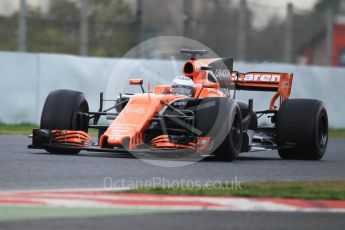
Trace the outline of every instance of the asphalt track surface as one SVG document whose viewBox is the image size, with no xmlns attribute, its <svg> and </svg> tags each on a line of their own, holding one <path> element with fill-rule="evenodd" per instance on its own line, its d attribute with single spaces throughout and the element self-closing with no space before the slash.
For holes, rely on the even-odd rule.
<svg viewBox="0 0 345 230">
<path fill-rule="evenodd" d="M 11 190 L 74 188 L 96 188 L 113 187 L 131 186 L 136 182 L 152 183 L 185 182 L 205 183 L 211 181 L 221 182 L 242 181 L 312 180 L 345 179 L 345 139 L 330 139 L 327 152 L 322 161 L 291 161 L 281 160 L 276 151 L 269 151 L 243 154 L 238 161 L 230 163 L 226 162 L 216 162 L 211 160 L 195 163 L 182 167 L 160 167 L 149 164 L 139 159 L 118 156 L 117 154 L 83 152 L 77 156 L 70 156 L 49 154 L 42 150 L 29 150 L 25 147 L 31 142 L 26 136 L 0 136 L 0 191 Z"/>
<path fill-rule="evenodd" d="M 126 182 L 141 181 L 151 181 L 155 178 L 162 178 L 166 181 L 191 181 L 203 183 L 210 181 L 219 181 L 224 182 L 236 179 L 242 181 L 295 180 L 312 180 L 345 179 L 345 139 L 330 139 L 328 150 L 322 161 L 285 161 L 279 159 L 277 152 L 271 151 L 243 154 L 238 161 L 232 163 L 216 162 L 212 160 L 194 163 L 183 167 L 161 167 L 146 163 L 138 159 L 120 157 L 116 154 L 90 153 L 83 152 L 80 156 L 68 156 L 48 154 L 40 150 L 27 150 L 26 146 L 30 143 L 30 139 L 22 136 L 0 136 L 0 191 L 13 190 L 75 188 L 104 188 L 104 179 L 122 180 Z M 0 229 L 118 229 L 175 229 L 293 229 L 342 229 L 345 224 L 345 215 L 340 213 L 257 212 L 215 211 L 190 211 L 173 213 L 120 215 L 86 218 L 51 219 L 18 221 L 6 221 L 0 222 Z M 116 184 L 117 187 L 125 184 Z"/>
<path fill-rule="evenodd" d="M 93 230 L 112 229 L 131 230 L 135 229 L 150 230 L 162 229 L 169 230 L 197 229 L 201 230 L 218 229 L 255 229 L 259 230 L 291 229 L 297 230 L 298 229 L 314 230 L 323 229 L 343 229 L 345 222 L 344 214 L 307 213 L 287 213 L 255 212 L 227 212 L 205 211 L 203 212 L 187 212 L 173 213 L 118 216 L 90 218 L 66 219 L 24 221 L 18 222 L 0 222 L 0 229 L 6 230 L 13 229 L 38 230 L 42 229 L 47 230 L 57 230 L 74 229 Z"/>
</svg>

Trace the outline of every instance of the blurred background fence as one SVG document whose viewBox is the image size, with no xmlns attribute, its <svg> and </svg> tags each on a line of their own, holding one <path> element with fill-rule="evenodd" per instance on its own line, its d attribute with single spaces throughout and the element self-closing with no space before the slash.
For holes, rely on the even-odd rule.
<svg viewBox="0 0 345 230">
<path fill-rule="evenodd" d="M 153 0 L 2 0 L 0 5 L 4 11 L 0 18 L 0 50 L 11 51 L 47 52 L 77 54 L 84 56 L 94 56 L 117 57 L 121 56 L 132 47 L 144 40 L 161 35 L 177 35 L 195 39 L 216 51 L 219 56 L 232 56 L 237 60 L 255 62 L 267 61 L 306 64 L 327 65 L 345 65 L 345 41 L 341 44 L 335 44 L 340 38 L 336 30 L 345 23 L 341 16 L 345 7 L 344 0 L 309 0 L 309 7 L 300 8 L 286 1 L 236 0 L 175 0 L 171 1 Z M 14 5 L 11 10 L 7 10 L 6 3 Z"/>
</svg>

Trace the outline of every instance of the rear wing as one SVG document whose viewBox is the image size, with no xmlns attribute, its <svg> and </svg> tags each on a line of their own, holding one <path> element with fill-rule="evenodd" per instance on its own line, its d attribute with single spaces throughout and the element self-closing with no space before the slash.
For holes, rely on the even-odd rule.
<svg viewBox="0 0 345 230">
<path fill-rule="evenodd" d="M 231 84 L 234 88 L 238 90 L 257 91 L 265 91 L 276 92 L 276 93 L 271 100 L 270 105 L 270 110 L 276 110 L 278 106 L 274 106 L 278 98 L 281 104 L 285 99 L 288 99 L 291 93 L 292 82 L 293 78 L 293 74 L 283 73 L 258 72 L 241 73 L 237 72 L 232 72 L 231 79 Z"/>
</svg>

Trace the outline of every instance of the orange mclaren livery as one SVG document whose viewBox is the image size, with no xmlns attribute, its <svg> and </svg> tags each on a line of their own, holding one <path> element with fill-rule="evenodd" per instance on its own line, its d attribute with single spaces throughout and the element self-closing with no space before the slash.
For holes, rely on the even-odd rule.
<svg viewBox="0 0 345 230">
<path fill-rule="evenodd" d="M 64 154 L 76 154 L 83 150 L 101 152 L 129 153 L 134 155 L 138 153 L 153 153 L 162 155 L 170 153 L 177 157 L 189 155 L 206 156 L 213 156 L 220 160 L 231 161 L 235 160 L 240 153 L 261 150 L 277 150 L 282 159 L 305 159 L 316 160 L 321 159 L 326 151 L 328 139 L 328 119 L 326 109 L 321 101 L 310 99 L 289 99 L 291 92 L 293 75 L 288 73 L 256 72 L 240 73 L 233 70 L 233 58 L 196 59 L 197 56 L 207 54 L 205 50 L 185 50 L 180 51 L 189 56 L 183 67 L 181 75 L 176 77 L 171 85 L 158 85 L 151 91 L 145 91 L 143 79 L 130 79 L 128 84 L 141 88 L 141 92 L 134 94 L 121 94 L 118 98 L 105 100 L 102 92 L 100 96 L 100 107 L 98 111 L 91 112 L 84 94 L 70 90 L 57 90 L 50 93 L 47 98 L 42 112 L 40 128 L 33 130 L 31 149 L 44 149 L 49 152 Z M 267 91 L 273 93 L 271 101 L 267 102 L 267 106 L 264 110 L 254 111 L 252 98 L 246 103 L 235 98 L 236 92 L 241 90 L 252 91 Z M 88 133 L 88 129 L 98 129 L 98 140 L 93 140 Z M 103 108 L 103 101 L 113 101 L 114 105 L 108 109 Z M 100 124 L 101 117 L 111 121 L 109 125 Z M 271 123 L 262 125 L 260 121 L 263 116 Z"/>
</svg>

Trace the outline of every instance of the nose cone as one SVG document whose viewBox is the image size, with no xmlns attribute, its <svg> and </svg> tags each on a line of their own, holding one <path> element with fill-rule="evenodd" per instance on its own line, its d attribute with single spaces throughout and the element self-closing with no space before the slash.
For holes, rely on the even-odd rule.
<svg viewBox="0 0 345 230">
<path fill-rule="evenodd" d="M 160 98 L 153 94 L 136 94 L 131 98 L 126 106 L 119 115 L 108 128 L 103 136 L 107 138 L 107 145 L 112 147 L 121 146 L 128 147 L 128 149 L 135 149 L 138 145 L 142 143 L 141 135 L 149 125 L 156 112 L 160 110 L 161 106 L 161 102 Z"/>
</svg>

